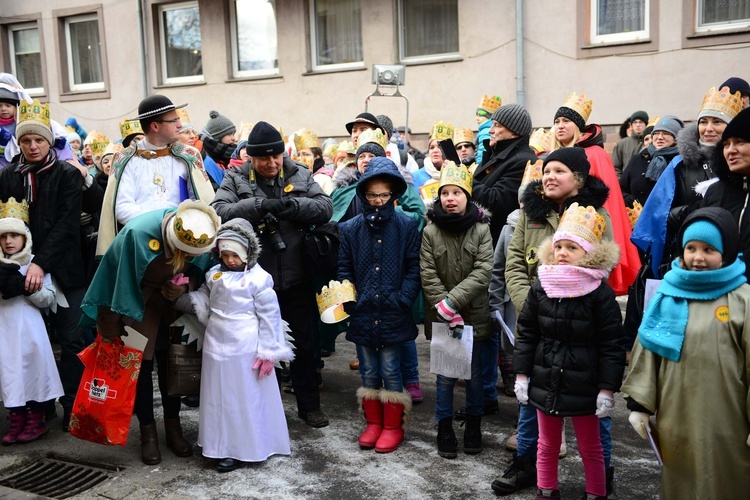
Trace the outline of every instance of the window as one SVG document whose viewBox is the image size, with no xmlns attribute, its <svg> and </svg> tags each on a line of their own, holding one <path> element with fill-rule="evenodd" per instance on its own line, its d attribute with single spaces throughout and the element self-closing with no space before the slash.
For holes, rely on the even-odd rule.
<svg viewBox="0 0 750 500">
<path fill-rule="evenodd" d="M 15 75 L 22 86 L 31 94 L 44 94 L 44 88 L 39 33 L 37 22 L 10 26 L 8 30 L 9 40 L 9 48 L 11 59 L 11 72 Z"/>
<path fill-rule="evenodd" d="M 649 9 L 648 0 L 591 0 L 591 13 L 590 17 L 591 23 L 590 40 L 591 44 L 600 44 L 624 42 L 631 42 L 649 39 Z"/>
<path fill-rule="evenodd" d="M 278 73 L 277 25 L 276 25 L 275 0 L 234 0 L 231 12 L 232 53 L 233 77 L 241 77 L 274 74 Z"/>
<path fill-rule="evenodd" d="M 360 0 L 310 0 L 311 34 L 312 69 L 340 69 L 352 67 L 363 67 L 362 37 Z"/>
<path fill-rule="evenodd" d="M 440 58 L 447 56 L 458 56 L 459 48 L 458 13 L 458 0 L 399 0 L 398 6 L 399 34 L 399 52 L 400 60 L 404 62 L 415 62 Z"/>
<path fill-rule="evenodd" d="M 750 27 L 750 0 L 698 0 L 696 3 L 696 33 L 702 33 L 726 30 L 746 29 Z"/>
<path fill-rule="evenodd" d="M 162 79 L 164 83 L 180 83 L 199 82 L 203 80 L 202 65 L 202 45 L 198 1 L 160 6 L 158 10 L 159 14 L 159 24 L 161 59 Z"/>
<path fill-rule="evenodd" d="M 100 39 L 99 34 L 99 22 L 96 14 L 81 15 L 64 19 L 64 31 L 67 60 L 67 70 L 68 76 L 67 89 L 71 91 L 84 91 L 101 90 L 105 88 L 103 76 Z"/>
</svg>

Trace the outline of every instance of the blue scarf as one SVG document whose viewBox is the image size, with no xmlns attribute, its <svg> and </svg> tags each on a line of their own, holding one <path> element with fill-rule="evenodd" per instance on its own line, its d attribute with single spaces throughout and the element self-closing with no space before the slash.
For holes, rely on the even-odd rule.
<svg viewBox="0 0 750 500">
<path fill-rule="evenodd" d="M 648 304 L 639 331 L 639 340 L 643 347 L 671 361 L 679 362 L 688 320 L 688 300 L 708 301 L 717 299 L 747 282 L 745 274 L 745 264 L 739 256 L 731 265 L 714 270 L 696 272 L 682 269 L 679 257 L 673 261 L 670 271 L 666 273 L 655 295 Z"/>
</svg>

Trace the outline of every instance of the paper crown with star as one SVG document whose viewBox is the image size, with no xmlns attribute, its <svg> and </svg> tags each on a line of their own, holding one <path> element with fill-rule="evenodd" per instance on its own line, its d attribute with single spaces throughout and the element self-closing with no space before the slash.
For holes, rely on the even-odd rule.
<svg viewBox="0 0 750 500">
<path fill-rule="evenodd" d="M 577 202 L 573 202 L 564 212 L 559 222 L 558 227 L 554 234 L 553 243 L 562 240 L 570 240 L 580 245 L 586 252 L 590 252 L 601 242 L 601 238 L 605 230 L 606 226 L 605 218 L 600 214 L 596 210 L 593 206 L 580 206 Z"/>
<path fill-rule="evenodd" d="M 457 165 L 452 161 L 448 160 L 443 163 L 440 172 L 441 172 L 439 184 L 439 189 L 446 185 L 456 185 L 462 188 L 471 196 L 473 181 L 472 176 L 467 167 L 463 165 Z"/>
</svg>

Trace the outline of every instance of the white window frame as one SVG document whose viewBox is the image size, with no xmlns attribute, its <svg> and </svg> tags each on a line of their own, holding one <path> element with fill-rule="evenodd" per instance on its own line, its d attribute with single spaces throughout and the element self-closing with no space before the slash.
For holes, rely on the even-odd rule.
<svg viewBox="0 0 750 500">
<path fill-rule="evenodd" d="M 230 11 L 231 54 L 232 58 L 232 75 L 236 78 L 240 78 L 262 76 L 271 76 L 279 74 L 278 59 L 278 48 L 277 51 L 277 68 L 250 70 L 239 70 L 239 35 L 237 32 L 237 0 L 231 0 Z M 277 47 L 278 45 L 278 17 L 276 12 L 277 2 L 273 0 L 274 10 L 274 15 L 276 16 L 277 36 Z"/>
<path fill-rule="evenodd" d="M 709 33 L 740 30 L 743 29 L 750 29 L 750 19 L 745 19 L 737 21 L 714 23 L 701 23 L 701 19 L 702 5 L 705 0 L 697 0 L 695 3 L 695 33 Z"/>
<path fill-rule="evenodd" d="M 199 75 L 178 77 L 168 77 L 167 58 L 167 31 L 164 22 L 164 13 L 173 10 L 180 10 L 193 7 L 198 9 L 200 17 L 200 10 L 198 0 L 179 3 L 159 5 L 157 10 L 159 31 L 159 47 L 161 58 L 161 74 L 163 83 L 168 84 L 200 83 L 204 81 L 204 74 Z M 202 56 L 202 34 L 201 36 L 201 58 Z"/>
<path fill-rule="evenodd" d="M 363 60 L 349 63 L 325 64 L 318 64 L 317 30 L 316 21 L 317 17 L 316 12 L 316 0 L 309 0 L 309 7 L 310 31 L 311 61 L 311 65 L 312 71 L 335 71 L 365 68 L 364 57 L 364 49 L 363 52 Z M 363 0 L 360 0 L 360 6 L 362 6 Z"/>
<path fill-rule="evenodd" d="M 621 43 L 647 41 L 650 36 L 649 28 L 650 22 L 650 4 L 651 0 L 644 0 L 644 29 L 639 31 L 623 32 L 604 35 L 597 35 L 598 24 L 598 0 L 590 0 L 590 44 L 600 44 Z"/>
<path fill-rule="evenodd" d="M 17 53 L 15 49 L 14 36 L 13 37 L 14 32 L 27 30 L 30 29 L 36 29 L 38 37 L 40 32 L 38 22 L 31 22 L 12 25 L 8 28 L 8 34 L 9 40 L 8 40 L 10 56 L 11 74 L 18 75 L 16 64 L 16 57 Z M 31 95 L 41 95 L 45 94 L 45 88 L 43 87 L 25 88 L 25 90 Z M 40 66 L 41 64 L 41 39 L 39 39 Z M 42 73 L 42 79 L 44 84 L 44 76 L 43 67 L 41 67 Z"/>
<path fill-rule="evenodd" d="M 100 52 L 100 70 L 102 74 L 102 81 L 98 82 L 83 84 L 76 84 L 70 33 L 70 25 L 75 23 L 91 21 L 93 20 L 97 22 L 97 26 L 101 33 L 100 19 L 96 13 L 73 16 L 64 18 L 64 27 L 66 46 L 66 50 L 69 90 L 78 92 L 85 91 L 96 91 L 105 90 L 103 59 L 103 54 L 101 54 L 101 38 L 99 41 L 100 45 L 98 49 Z"/>
<path fill-rule="evenodd" d="M 398 33 L 398 45 L 399 61 L 405 63 L 419 63 L 432 62 L 446 60 L 454 60 L 460 57 L 460 52 L 453 52 L 409 57 L 405 56 L 404 38 L 403 34 L 405 33 L 406 29 L 403 22 L 404 18 L 404 0 L 398 0 L 398 11 L 397 15 Z M 460 24 L 457 19 L 459 31 L 459 42 L 460 40 Z M 457 9 L 459 6 L 459 0 L 457 0 Z"/>
</svg>

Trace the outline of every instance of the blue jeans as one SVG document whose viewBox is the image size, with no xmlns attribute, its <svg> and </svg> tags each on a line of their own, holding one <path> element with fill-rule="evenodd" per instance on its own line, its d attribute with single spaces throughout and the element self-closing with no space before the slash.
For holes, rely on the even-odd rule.
<svg viewBox="0 0 750 500">
<path fill-rule="evenodd" d="M 389 391 L 402 392 L 403 386 L 400 366 L 402 344 L 397 344 L 378 348 L 374 348 L 356 345 L 357 356 L 359 360 L 359 370 L 362 377 L 363 386 L 367 388 L 378 389 L 382 387 Z"/>
<path fill-rule="evenodd" d="M 487 339 L 479 340 L 474 339 L 474 349 L 479 349 L 481 357 L 482 373 L 483 397 L 483 401 L 496 401 L 498 397 L 497 387 L 496 386 L 498 379 L 498 363 L 499 337 L 498 333 L 493 329 L 491 337 Z"/>
<path fill-rule="evenodd" d="M 416 341 L 412 340 L 401 344 L 401 372 L 404 385 L 411 383 L 419 383 L 418 363 L 418 359 L 416 345 Z"/>
<path fill-rule="evenodd" d="M 535 459 L 536 455 L 538 439 L 538 426 L 536 408 L 530 404 L 520 405 L 518 425 L 517 455 Z M 599 419 L 600 437 L 604 456 L 605 468 L 609 468 L 611 463 L 612 447 L 611 431 L 612 421 L 611 417 Z"/>
<path fill-rule="evenodd" d="M 483 414 L 482 386 L 482 367 L 480 350 L 475 340 L 471 362 L 471 379 L 466 381 L 466 409 L 467 415 L 480 416 Z M 436 422 L 445 418 L 453 417 L 454 413 L 453 406 L 453 397 L 454 387 L 457 379 L 447 377 L 437 374 L 436 387 Z"/>
</svg>

